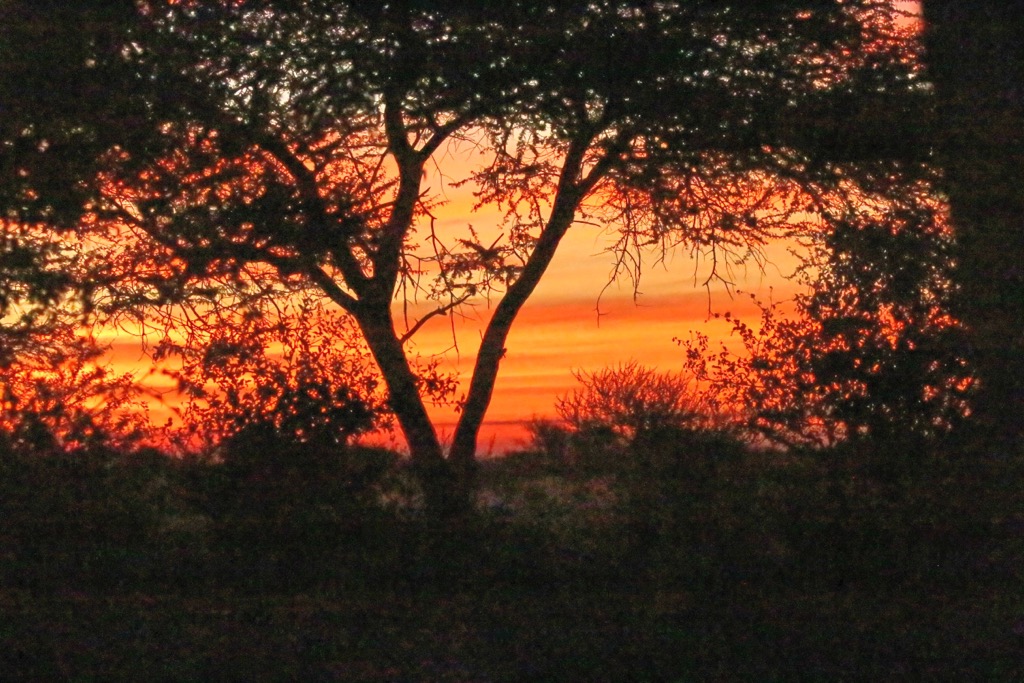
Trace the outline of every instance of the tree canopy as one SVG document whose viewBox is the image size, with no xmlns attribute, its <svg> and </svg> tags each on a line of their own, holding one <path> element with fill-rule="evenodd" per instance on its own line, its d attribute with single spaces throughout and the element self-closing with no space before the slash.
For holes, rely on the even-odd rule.
<svg viewBox="0 0 1024 683">
<path fill-rule="evenodd" d="M 776 236 L 817 229 L 821 219 L 807 220 L 838 193 L 899 194 L 901 178 L 916 176 L 926 157 L 907 112 L 925 112 L 911 44 L 897 38 L 888 1 L 789 0 L 771 3 L 614 1 L 441 3 L 304 0 L 188 1 L 167 4 L 153 0 L 109 14 L 96 2 L 69 10 L 14 1 L 3 6 L 17 28 L 5 52 L 68 40 L 67 61 L 14 59 L 3 71 L 4 87 L 31 73 L 6 110 L 0 140 L 9 177 L 0 194 L 8 222 L 71 230 L 104 258 L 81 283 L 81 307 L 90 314 L 147 316 L 160 307 L 185 306 L 196 315 L 302 290 L 316 292 L 352 316 L 371 350 L 431 500 L 442 506 L 472 473 L 476 442 L 512 323 L 544 274 L 567 230 L 592 222 L 615 227 L 617 273 L 654 250 L 686 246 L 708 259 L 719 278 Z M 427 416 L 407 343 L 424 324 L 488 293 L 496 303 L 482 338 L 448 459 Z M 497 241 L 433 231 L 430 208 L 442 199 L 424 184 L 425 171 L 455 140 L 478 146 L 481 162 L 468 178 L 481 205 L 496 205 L 506 213 Z M 396 313 L 395 300 L 416 296 L 434 302 L 417 320 Z M 79 108 L 39 83 L 72 83 L 82 97 Z M 56 11 L 82 20 L 74 33 L 47 23 Z"/>
</svg>

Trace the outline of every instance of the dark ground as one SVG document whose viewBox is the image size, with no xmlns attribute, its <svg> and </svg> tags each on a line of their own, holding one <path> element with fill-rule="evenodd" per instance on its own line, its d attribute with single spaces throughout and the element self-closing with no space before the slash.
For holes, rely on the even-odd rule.
<svg viewBox="0 0 1024 683">
<path fill-rule="evenodd" d="M 297 504 L 224 507 L 196 497 L 197 475 L 156 463 L 124 469 L 81 468 L 61 484 L 54 468 L 33 473 L 50 484 L 30 489 L 31 477 L 8 462 L 0 603 L 0 680 L 606 681 L 771 680 L 1024 680 L 1024 594 L 1022 576 L 1024 522 L 1017 467 L 1005 463 L 945 466 L 895 482 L 795 458 L 785 462 L 751 457 L 657 476 L 601 466 L 565 468 L 538 457 L 519 456 L 485 469 L 480 514 L 456 531 L 432 527 L 407 509 L 310 511 Z M 198 478 L 221 497 L 226 489 L 213 486 L 208 472 Z"/>
</svg>

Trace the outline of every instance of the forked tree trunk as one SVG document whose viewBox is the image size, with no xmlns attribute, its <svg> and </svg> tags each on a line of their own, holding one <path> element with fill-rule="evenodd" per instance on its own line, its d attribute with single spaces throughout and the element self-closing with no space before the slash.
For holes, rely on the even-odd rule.
<svg viewBox="0 0 1024 683">
<path fill-rule="evenodd" d="M 593 170 L 586 179 L 580 179 L 584 156 L 591 139 L 590 133 L 579 136 L 569 147 L 548 221 L 520 275 L 499 302 L 484 334 L 467 395 L 447 459 L 427 413 L 414 373 L 408 363 L 401 340 L 396 335 L 390 308 L 390 288 L 379 288 L 356 305 L 347 307 L 358 322 L 388 387 L 391 405 L 405 435 L 413 462 L 423 487 L 429 512 L 435 517 L 450 519 L 460 517 L 471 509 L 477 469 L 476 450 L 479 431 L 491 400 L 500 362 L 505 354 L 505 343 L 514 320 L 548 268 L 559 244 L 572 223 L 580 200 L 601 176 L 601 168 Z M 395 207 L 404 207 L 404 213 L 391 216 L 397 225 L 410 224 L 421 171 L 408 154 L 398 153 L 400 166 L 405 159 L 402 187 Z M 381 281 L 394 283 L 394 270 L 381 274 Z M 383 262 L 390 269 L 394 264 L 389 259 Z M 403 137 L 397 133 L 393 137 L 399 141 Z"/>
<path fill-rule="evenodd" d="M 458 475 L 451 462 L 445 459 L 442 447 L 427 412 L 418 387 L 416 377 L 409 365 L 400 340 L 395 334 L 389 311 L 385 308 L 379 311 L 365 310 L 359 312 L 355 316 L 387 385 L 391 407 L 405 436 L 416 474 L 422 486 L 428 513 L 435 518 L 446 519 L 464 514 L 471 506 L 472 482 Z"/>
</svg>

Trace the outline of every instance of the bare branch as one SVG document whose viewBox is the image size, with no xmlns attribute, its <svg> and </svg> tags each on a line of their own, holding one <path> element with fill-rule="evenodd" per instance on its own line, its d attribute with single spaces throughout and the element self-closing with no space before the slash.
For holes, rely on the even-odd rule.
<svg viewBox="0 0 1024 683">
<path fill-rule="evenodd" d="M 440 315 L 445 315 L 472 298 L 473 294 L 468 292 L 445 305 L 432 310 L 419 319 L 405 334 L 400 337 L 400 341 L 403 345 L 409 341 L 429 320 Z"/>
</svg>

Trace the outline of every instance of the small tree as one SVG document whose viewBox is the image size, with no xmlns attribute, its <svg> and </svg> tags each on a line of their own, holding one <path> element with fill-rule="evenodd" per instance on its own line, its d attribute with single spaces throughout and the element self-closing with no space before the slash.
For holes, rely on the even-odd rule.
<svg viewBox="0 0 1024 683">
<path fill-rule="evenodd" d="M 579 435 L 603 433 L 628 445 L 635 445 L 655 435 L 670 432 L 692 432 L 710 427 L 715 419 L 705 411 L 706 407 L 691 378 L 681 373 L 663 372 L 631 362 L 593 372 L 579 371 L 574 373 L 581 387 L 556 400 L 556 411 L 560 418 Z"/>
<path fill-rule="evenodd" d="M 783 318 L 776 303 L 763 304 L 759 330 L 738 319 L 732 325 L 744 349 L 737 355 L 724 344 L 719 353 L 710 355 L 706 335 L 697 335 L 685 344 L 689 369 L 712 386 L 716 404 L 746 407 L 747 428 L 781 443 L 827 445 L 842 441 L 861 441 L 891 446 L 888 451 L 904 450 L 915 441 L 934 441 L 966 417 L 971 374 L 963 350 L 963 329 L 951 315 L 950 306 L 954 294 L 952 236 L 941 211 L 923 193 L 909 196 L 900 203 L 881 209 L 866 204 L 847 209 L 816 248 L 817 259 L 800 273 L 808 289 L 795 300 L 795 317 Z"/>
</svg>

